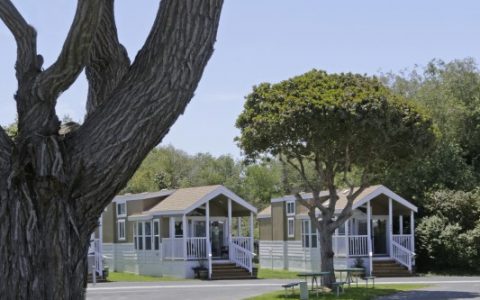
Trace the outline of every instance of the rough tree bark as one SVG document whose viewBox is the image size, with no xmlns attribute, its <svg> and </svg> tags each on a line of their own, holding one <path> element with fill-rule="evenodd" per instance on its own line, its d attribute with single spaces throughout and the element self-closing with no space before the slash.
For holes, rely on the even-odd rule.
<svg viewBox="0 0 480 300">
<path fill-rule="evenodd" d="M 79 0 L 73 23 L 58 59 L 52 66 L 42 70 L 43 59 L 36 50 L 36 32 L 25 20 L 9 0 L 0 0 L 0 18 L 12 33 L 17 43 L 17 60 L 15 65 L 18 88 L 15 97 L 18 115 L 18 136 L 13 140 L 0 128 L 0 299 L 84 299 L 87 271 L 86 260 L 90 234 L 97 225 L 98 219 L 104 208 L 127 182 L 149 151 L 160 142 L 191 99 L 205 67 L 213 51 L 223 0 L 162 0 L 153 26 L 145 43 L 131 64 L 125 49 L 118 40 L 113 11 L 114 0 Z M 79 129 L 64 136 L 58 134 L 60 123 L 54 109 L 58 96 L 72 84 L 85 68 L 89 85 L 86 119 Z"/>
</svg>

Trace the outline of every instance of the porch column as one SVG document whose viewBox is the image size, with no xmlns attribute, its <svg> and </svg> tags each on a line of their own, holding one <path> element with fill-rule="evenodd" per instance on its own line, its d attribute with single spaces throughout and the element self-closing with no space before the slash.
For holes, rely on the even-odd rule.
<svg viewBox="0 0 480 300">
<path fill-rule="evenodd" d="M 208 276 L 209 280 L 211 278 L 212 270 L 212 257 L 210 239 L 210 212 L 209 201 L 207 201 L 205 205 L 206 205 L 206 241 L 208 265 Z"/>
<path fill-rule="evenodd" d="M 250 219 L 249 217 L 250 225 L 250 250 L 253 254 L 254 250 L 254 223 L 253 212 L 250 212 Z"/>
<path fill-rule="evenodd" d="M 410 216 L 410 226 L 411 244 L 411 251 L 414 252 L 415 252 L 415 248 L 414 227 L 414 212 L 412 209 Z"/>
<path fill-rule="evenodd" d="M 350 250 L 349 252 L 350 248 L 349 231 L 349 220 L 351 219 L 348 219 L 345 223 L 345 230 L 346 248 L 346 253 L 347 263 L 348 265 L 348 261 Z"/>
<path fill-rule="evenodd" d="M 171 241 L 171 260 L 174 260 L 175 248 L 174 250 L 175 240 L 175 217 L 171 216 L 169 219 L 169 233 Z"/>
<path fill-rule="evenodd" d="M 232 250 L 230 244 L 231 246 L 232 240 L 232 202 L 230 198 L 228 200 L 228 244 L 229 248 L 228 249 L 229 255 L 229 259 L 232 257 L 231 252 Z"/>
<path fill-rule="evenodd" d="M 403 215 L 400 215 L 399 218 L 399 234 L 402 235 L 403 235 Z"/>
<path fill-rule="evenodd" d="M 237 237 L 240 237 L 241 235 L 241 231 L 242 221 L 241 217 L 237 217 Z"/>
<path fill-rule="evenodd" d="M 183 238 L 183 252 L 184 260 L 188 259 L 187 258 L 187 222 L 186 214 L 184 214 L 182 218 L 182 222 Z"/>
<path fill-rule="evenodd" d="M 390 198 L 387 200 L 389 201 L 388 205 L 389 213 L 388 230 L 389 238 L 389 252 L 390 258 L 393 254 L 393 246 L 392 242 L 393 238 L 393 214 L 392 199 Z"/>
<path fill-rule="evenodd" d="M 369 270 L 370 276 L 372 273 L 372 269 L 373 265 L 372 260 L 373 255 L 372 250 L 372 246 L 371 227 L 371 204 L 369 200 L 367 203 L 367 234 L 368 238 L 367 243 L 367 248 L 369 259 Z"/>
</svg>

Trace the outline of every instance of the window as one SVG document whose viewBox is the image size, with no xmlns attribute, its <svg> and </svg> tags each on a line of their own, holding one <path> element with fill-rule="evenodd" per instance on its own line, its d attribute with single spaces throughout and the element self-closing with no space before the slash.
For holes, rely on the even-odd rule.
<svg viewBox="0 0 480 300">
<path fill-rule="evenodd" d="M 295 219 L 293 218 L 288 218 L 287 221 L 287 231 L 288 237 L 294 237 L 295 227 Z"/>
<path fill-rule="evenodd" d="M 117 221 L 117 239 L 120 240 L 124 240 L 126 239 L 125 232 L 126 232 L 125 227 L 125 220 L 122 219 Z"/>
<path fill-rule="evenodd" d="M 116 204 L 117 210 L 117 217 L 126 217 L 127 213 L 126 208 L 126 202 L 120 202 Z"/>
<path fill-rule="evenodd" d="M 154 246 L 154 250 L 159 250 L 160 244 L 160 233 L 159 235 L 160 229 L 160 224 L 159 220 L 154 220 L 153 223 L 153 228 Z"/>
<path fill-rule="evenodd" d="M 310 220 L 303 220 L 302 223 L 302 246 L 305 248 L 317 248 L 318 239 L 317 238 L 317 231 L 313 223 L 312 224 Z"/>
<path fill-rule="evenodd" d="M 287 216 L 291 216 L 293 215 L 294 217 L 295 213 L 295 202 L 293 201 L 290 201 L 286 202 L 286 212 Z"/>
<path fill-rule="evenodd" d="M 143 228 L 144 222 L 137 222 L 137 250 L 142 250 L 144 249 L 143 244 L 144 244 L 143 239 Z"/>
<path fill-rule="evenodd" d="M 149 221 L 138 221 L 134 226 L 134 248 L 137 250 L 160 250 L 160 225 L 159 220 L 154 220 L 153 222 Z"/>
</svg>

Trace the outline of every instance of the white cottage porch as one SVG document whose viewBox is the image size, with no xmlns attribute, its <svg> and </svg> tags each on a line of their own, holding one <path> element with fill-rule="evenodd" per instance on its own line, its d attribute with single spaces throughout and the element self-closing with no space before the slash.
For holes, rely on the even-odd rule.
<svg viewBox="0 0 480 300">
<path fill-rule="evenodd" d="M 370 273 L 374 270 L 373 264 L 375 260 L 379 260 L 392 259 L 412 272 L 415 263 L 414 220 L 414 214 L 418 208 L 409 202 L 382 186 L 369 196 L 355 203 L 353 207 L 354 213 L 352 217 L 347 221 L 343 227 L 337 230 L 333 238 L 333 246 L 336 257 L 357 258 L 366 259 L 368 264 L 366 266 Z"/>
<path fill-rule="evenodd" d="M 208 270 L 209 278 L 212 278 L 212 264 L 218 262 L 224 263 L 231 262 L 253 274 L 253 260 L 254 252 L 253 246 L 254 216 L 256 209 L 248 203 L 224 187 L 219 187 L 212 192 L 182 207 L 182 201 L 175 203 L 175 199 L 168 198 L 142 215 L 130 216 L 128 221 L 135 221 L 133 226 L 134 248 L 138 251 L 156 251 L 159 260 L 166 262 L 175 262 L 184 261 L 188 267 L 203 264 Z M 188 194 L 183 196 L 188 198 Z"/>
</svg>

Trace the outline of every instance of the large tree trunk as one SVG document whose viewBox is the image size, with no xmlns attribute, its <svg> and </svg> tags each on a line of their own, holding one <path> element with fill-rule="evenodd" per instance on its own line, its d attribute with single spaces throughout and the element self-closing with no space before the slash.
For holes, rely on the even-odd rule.
<svg viewBox="0 0 480 300">
<path fill-rule="evenodd" d="M 18 136 L 11 140 L 0 126 L 0 299 L 83 299 L 85 295 L 87 268 L 87 253 L 91 234 L 97 225 L 100 215 L 116 194 L 123 188 L 150 150 L 161 141 L 191 99 L 213 50 L 223 0 L 162 0 L 154 24 L 145 44 L 131 64 L 124 47 L 118 41 L 114 17 L 113 0 L 79 0 L 73 23 L 59 57 L 53 65 L 44 70 L 42 66 L 43 60 L 36 50 L 36 32 L 24 19 L 9 0 L 0 0 L 0 18 L 12 32 L 17 43 L 16 71 L 18 86 L 16 97 L 18 117 Z M 59 123 L 55 108 L 58 96 L 70 86 L 85 67 L 89 84 L 87 104 L 88 115 L 84 123 L 74 132 L 59 134 Z"/>
<path fill-rule="evenodd" d="M 36 198 L 38 191 L 33 196 L 27 187 L 33 181 L 28 182 L 20 182 L 9 188 L 3 186 L 0 199 L 2 214 L 0 221 L 1 249 L 0 258 L 0 291 L 1 299 L 83 299 L 85 295 L 87 268 L 86 261 L 89 242 L 89 234 L 96 224 L 89 218 L 82 221 L 74 219 L 68 212 L 75 209 L 70 201 L 47 190 L 39 191 L 46 192 L 43 199 Z M 57 183 L 46 180 L 41 183 L 47 186 Z"/>
</svg>

